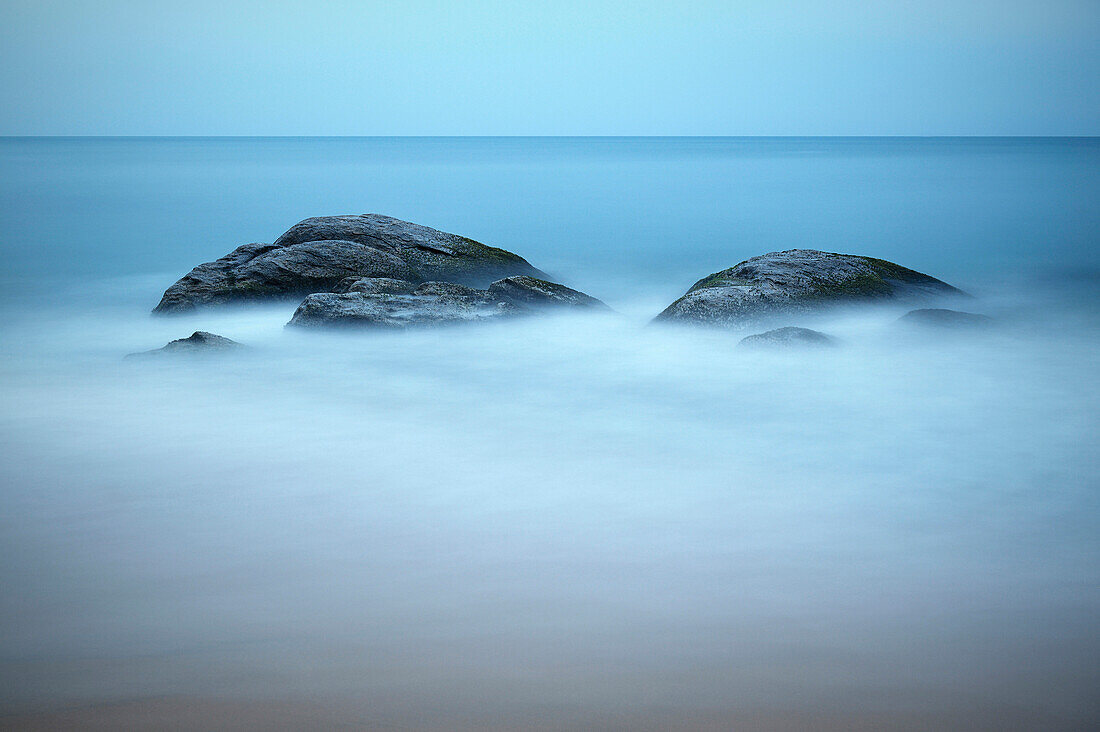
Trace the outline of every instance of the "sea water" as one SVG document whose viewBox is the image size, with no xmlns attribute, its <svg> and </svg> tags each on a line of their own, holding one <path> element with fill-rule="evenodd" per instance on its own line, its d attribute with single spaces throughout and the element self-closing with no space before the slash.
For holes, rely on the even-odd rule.
<svg viewBox="0 0 1100 732">
<path fill-rule="evenodd" d="M 8 139 L 0 141 L 0 706 L 4 715 L 164 698 L 315 704 L 354 725 L 424 728 L 629 728 L 826 727 L 1081 728 L 1100 713 L 1100 458 L 1098 454 L 1100 348 L 1100 143 L 1093 139 L 283 138 L 271 139 Z M 605 300 L 617 313 L 394 333 L 285 331 L 294 302 L 160 318 L 148 314 L 164 289 L 193 266 L 250 241 L 271 241 L 306 216 L 372 212 L 396 216 L 515 251 L 559 281 Z M 757 254 L 796 247 L 878 256 L 939 277 L 975 295 L 966 308 L 998 319 L 990 332 L 918 333 L 897 326 L 904 306 L 840 312 L 815 325 L 839 340 L 837 349 L 769 353 L 736 348 L 742 333 L 650 326 L 649 320 L 699 278 Z M 229 358 L 122 360 L 201 328 L 251 347 Z"/>
</svg>

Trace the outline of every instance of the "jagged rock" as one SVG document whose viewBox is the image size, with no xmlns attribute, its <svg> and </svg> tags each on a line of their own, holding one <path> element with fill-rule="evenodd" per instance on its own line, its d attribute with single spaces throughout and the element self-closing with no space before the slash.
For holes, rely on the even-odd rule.
<svg viewBox="0 0 1100 732">
<path fill-rule="evenodd" d="M 903 325 L 926 327 L 954 329 L 978 329 L 989 328 L 995 323 L 994 319 L 985 315 L 938 308 L 924 308 L 910 311 L 897 320 Z"/>
<path fill-rule="evenodd" d="M 268 299 L 300 297 L 312 293 L 332 291 L 351 278 L 386 278 L 413 282 L 442 281 L 480 287 L 510 275 L 545 276 L 518 255 L 467 238 L 377 214 L 309 218 L 296 224 L 272 244 L 245 244 L 219 260 L 199 265 L 166 290 L 154 313 L 184 312 L 199 306 Z"/>
<path fill-rule="evenodd" d="M 655 320 L 665 322 L 687 322 L 729 327 L 737 327 L 782 316 L 819 310 L 836 304 L 899 300 L 919 301 L 948 296 L 964 296 L 961 291 L 933 277 L 884 260 L 863 256 L 836 254 L 812 250 L 796 249 L 754 257 L 735 266 L 702 279 L 661 313 Z"/>
<path fill-rule="evenodd" d="M 485 291 L 445 282 L 427 282 L 418 286 L 406 282 L 404 286 L 386 283 L 392 292 L 353 291 L 342 293 L 317 293 L 307 296 L 295 312 L 288 325 L 301 327 L 322 326 L 346 326 L 396 328 L 491 320 L 549 310 L 610 310 L 601 301 L 561 285 L 524 276 L 503 279 L 493 283 Z"/>
<path fill-rule="evenodd" d="M 191 355 L 221 353 L 246 348 L 242 344 L 224 337 L 204 331 L 196 331 L 190 337 L 172 341 L 161 348 L 143 352 L 128 354 L 126 358 L 156 356 L 170 354 L 180 354 Z"/>
<path fill-rule="evenodd" d="M 810 329 L 798 327 L 784 327 L 745 337 L 739 342 L 738 346 L 754 348 L 831 347 L 836 345 L 835 340 L 826 334 Z"/>
</svg>

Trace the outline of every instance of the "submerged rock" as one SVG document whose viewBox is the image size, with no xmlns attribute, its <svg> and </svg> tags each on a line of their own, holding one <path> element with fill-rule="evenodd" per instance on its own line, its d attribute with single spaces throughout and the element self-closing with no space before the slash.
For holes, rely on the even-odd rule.
<svg viewBox="0 0 1100 732">
<path fill-rule="evenodd" d="M 939 308 L 924 308 L 910 311 L 901 317 L 898 322 L 905 325 L 937 328 L 960 329 L 982 329 L 991 327 L 995 322 L 993 318 L 985 315 Z"/>
<path fill-rule="evenodd" d="M 288 325 L 304 327 L 319 326 L 349 326 L 399 329 L 408 327 L 491 320 L 549 310 L 585 309 L 610 311 L 605 304 L 594 298 L 564 286 L 528 276 L 501 279 L 482 290 L 444 282 L 429 282 L 421 284 L 388 282 L 382 285 L 374 281 L 361 280 L 353 284 L 347 293 L 311 293 L 298 307 Z M 362 289 L 354 289 L 364 282 Z"/>
<path fill-rule="evenodd" d="M 829 336 L 818 331 L 800 327 L 784 327 L 748 336 L 739 341 L 739 346 L 753 348 L 832 347 L 836 345 L 836 341 Z"/>
<path fill-rule="evenodd" d="M 694 284 L 684 296 L 672 303 L 654 320 L 666 322 L 688 322 L 729 327 L 738 327 L 773 317 L 822 309 L 835 304 L 898 300 L 924 300 L 938 297 L 965 295 L 961 291 L 935 278 L 888 261 L 864 256 L 829 253 L 813 250 L 797 249 L 771 253 L 749 259 L 729 269 L 711 275 Z"/>
<path fill-rule="evenodd" d="M 338 289 L 342 283 L 367 278 L 385 278 L 412 282 L 443 281 L 480 287 L 507 275 L 544 275 L 518 255 L 467 238 L 377 214 L 309 218 L 297 224 L 271 244 L 256 243 L 243 245 L 221 259 L 198 266 L 166 290 L 154 313 L 184 312 L 199 306 L 268 299 L 296 297 Z"/>
<path fill-rule="evenodd" d="M 128 354 L 126 358 L 154 356 L 169 354 L 203 354 L 220 353 L 246 348 L 242 344 L 227 338 L 212 333 L 201 331 L 195 331 L 190 337 L 172 341 L 161 348 L 143 352 Z"/>
</svg>

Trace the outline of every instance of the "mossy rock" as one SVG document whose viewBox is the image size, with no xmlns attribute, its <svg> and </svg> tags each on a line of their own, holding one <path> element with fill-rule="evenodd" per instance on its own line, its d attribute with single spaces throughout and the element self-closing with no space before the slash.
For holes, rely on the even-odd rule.
<svg viewBox="0 0 1100 732">
<path fill-rule="evenodd" d="M 797 249 L 766 254 L 746 260 L 728 269 L 710 275 L 696 282 L 686 294 L 671 304 L 655 320 L 663 322 L 688 322 L 729 327 L 740 327 L 779 316 L 824 309 L 836 305 L 900 300 L 921 301 L 964 295 L 960 290 L 935 278 L 886 260 L 865 256 Z"/>
</svg>

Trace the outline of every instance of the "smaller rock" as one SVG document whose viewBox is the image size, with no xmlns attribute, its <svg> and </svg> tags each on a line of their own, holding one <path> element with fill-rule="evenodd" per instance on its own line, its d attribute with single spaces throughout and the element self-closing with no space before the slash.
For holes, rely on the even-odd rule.
<svg viewBox="0 0 1100 732">
<path fill-rule="evenodd" d="M 930 308 L 912 310 L 899 318 L 898 322 L 907 325 L 913 325 L 925 327 L 960 329 L 989 328 L 995 323 L 994 319 L 984 315 L 946 309 Z"/>
<path fill-rule="evenodd" d="M 245 348 L 242 344 L 224 337 L 204 331 L 196 331 L 190 337 L 172 341 L 161 348 L 143 352 L 128 354 L 126 358 L 153 356 L 168 354 L 205 354 L 218 353 Z"/>
<path fill-rule="evenodd" d="M 454 283 L 434 281 L 418 284 L 383 278 L 364 278 L 348 284 L 349 291 L 340 293 L 316 293 L 308 296 L 298 307 L 288 325 L 298 327 L 347 326 L 401 329 L 405 328 L 490 320 L 529 315 L 543 311 L 568 309 L 611 310 L 601 301 L 562 285 L 527 276 L 517 276 L 495 281 L 485 291 Z"/>
<path fill-rule="evenodd" d="M 599 300 L 571 288 L 555 283 L 528 276 L 513 276 L 496 281 L 490 285 L 487 292 L 491 299 L 510 303 L 519 307 L 533 308 L 554 307 L 573 307 L 610 310 L 606 304 Z"/>
<path fill-rule="evenodd" d="M 319 293 L 308 296 L 298 307 L 288 325 L 298 327 L 324 326 L 329 327 L 351 326 L 401 329 L 411 326 L 426 326 L 485 320 L 503 315 L 503 304 L 490 303 L 483 297 L 484 291 L 470 290 L 471 294 L 455 291 L 469 289 L 447 283 L 425 283 L 409 294 L 397 295 L 350 292 L 341 294 L 331 293 Z"/>
<path fill-rule="evenodd" d="M 806 328 L 796 327 L 784 327 L 745 337 L 739 342 L 739 346 L 754 348 L 832 347 L 836 345 L 835 340 L 826 334 Z"/>
</svg>

